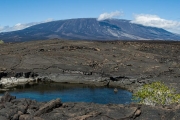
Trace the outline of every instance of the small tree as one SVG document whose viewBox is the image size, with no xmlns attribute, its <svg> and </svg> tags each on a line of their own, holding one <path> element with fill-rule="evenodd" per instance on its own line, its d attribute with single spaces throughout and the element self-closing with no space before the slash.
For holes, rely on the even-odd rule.
<svg viewBox="0 0 180 120">
<path fill-rule="evenodd" d="M 180 103 L 180 94 L 176 94 L 174 89 L 171 89 L 163 83 L 161 82 L 152 82 L 154 83 L 144 85 L 143 87 L 139 89 L 136 93 L 133 94 L 133 98 L 134 100 L 138 100 L 140 103 L 148 105 L 152 105 L 155 106 L 157 104 L 164 105 L 168 105 L 174 103 Z"/>
<path fill-rule="evenodd" d="M 0 40 L 0 44 L 3 44 L 5 42 L 2 40 Z"/>
</svg>

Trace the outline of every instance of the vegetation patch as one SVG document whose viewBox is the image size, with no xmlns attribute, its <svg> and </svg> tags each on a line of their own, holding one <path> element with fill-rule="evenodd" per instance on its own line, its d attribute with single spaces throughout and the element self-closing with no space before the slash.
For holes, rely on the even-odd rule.
<svg viewBox="0 0 180 120">
<path fill-rule="evenodd" d="M 152 105 L 154 106 L 158 104 L 161 105 L 168 105 L 174 103 L 180 103 L 180 94 L 177 94 L 175 90 L 174 89 L 167 86 L 164 83 L 160 82 L 152 82 L 154 83 L 144 85 L 143 87 L 138 90 L 138 91 L 133 94 L 133 98 L 134 100 L 138 100 L 141 104 Z"/>
<path fill-rule="evenodd" d="M 5 42 L 2 40 L 0 40 L 0 44 L 3 44 Z"/>
</svg>

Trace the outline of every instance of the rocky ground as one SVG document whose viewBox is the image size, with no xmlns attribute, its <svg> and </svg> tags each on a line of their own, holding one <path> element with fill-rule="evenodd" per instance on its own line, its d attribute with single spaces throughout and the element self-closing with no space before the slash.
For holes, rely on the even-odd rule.
<svg viewBox="0 0 180 120">
<path fill-rule="evenodd" d="M 180 84 L 179 80 L 180 76 L 180 50 L 180 42 L 148 41 L 129 42 L 123 41 L 104 42 L 86 41 L 76 41 L 54 40 L 49 40 L 45 41 L 35 41 L 19 43 L 12 43 L 0 44 L 0 78 L 9 77 L 22 77 L 28 78 L 30 77 L 41 80 L 52 80 L 57 82 L 76 83 L 90 84 L 98 86 L 112 86 L 125 88 L 131 91 L 133 91 L 144 83 L 148 83 L 154 81 L 161 81 L 165 82 L 168 86 L 172 86 L 180 92 L 180 88 L 178 87 Z"/>
<path fill-rule="evenodd" d="M 10 43 L 0 44 L 0 79 L 15 77 L 16 78 L 22 77 L 27 78 L 35 78 L 33 80 L 62 82 L 69 83 L 76 83 L 87 84 L 97 86 L 121 87 L 134 92 L 139 87 L 146 83 L 149 83 L 155 81 L 162 81 L 167 85 L 176 89 L 179 94 L 180 92 L 180 50 L 180 42 L 140 41 L 136 42 L 130 41 L 97 42 L 93 41 L 76 41 L 54 40 L 48 40 L 46 41 L 36 41 L 20 43 Z M 151 119 L 162 120 L 179 119 L 180 115 L 179 113 L 180 109 L 180 105 L 158 106 L 153 107 L 149 106 L 135 104 L 125 105 L 112 105 L 114 104 L 103 105 L 91 103 L 61 103 L 60 98 L 46 103 L 42 103 L 27 99 L 16 99 L 8 94 L 7 94 L 1 98 L 0 107 L 0 120 L 4 120 L 8 119 L 15 120 L 61 120 L 59 119 L 82 120 L 86 119 L 89 120 L 107 120 L 116 120 L 120 119 L 124 120 L 128 119 L 129 120 L 133 119 L 138 120 L 153 120 Z M 7 90 L 5 86 L 1 86 L 1 90 Z"/>
<path fill-rule="evenodd" d="M 177 104 L 166 106 L 155 106 L 155 107 L 143 105 L 136 104 L 122 105 L 113 104 L 103 105 L 91 103 L 62 103 L 60 99 L 58 97 L 56 100 L 52 100 L 48 102 L 38 102 L 34 100 L 26 99 L 16 99 L 16 97 L 9 95 L 11 94 L 5 93 L 5 95 L 1 97 L 0 102 L 0 120 L 179 120 L 180 115 L 179 113 L 180 109 L 180 105 L 175 105 Z"/>
</svg>

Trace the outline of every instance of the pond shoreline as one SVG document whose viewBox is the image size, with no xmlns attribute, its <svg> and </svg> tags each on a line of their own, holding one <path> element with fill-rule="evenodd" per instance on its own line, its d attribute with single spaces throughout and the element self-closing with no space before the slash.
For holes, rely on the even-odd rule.
<svg viewBox="0 0 180 120">
<path fill-rule="evenodd" d="M 40 82 L 55 82 L 59 83 L 78 84 L 82 84 L 91 86 L 108 87 L 119 88 L 127 90 L 131 92 L 133 92 L 144 84 L 146 84 L 150 81 L 147 80 L 145 81 L 140 78 L 137 78 L 121 76 L 110 77 L 107 75 L 102 75 L 99 73 L 91 74 L 91 75 L 76 73 L 69 73 L 71 72 L 65 73 L 45 73 L 47 74 L 41 73 L 31 73 L 30 71 L 28 72 L 23 72 L 11 73 L 5 72 L 0 76 L 1 80 L 0 82 L 1 86 L 1 91 L 5 90 L 12 89 L 18 85 L 32 84 L 37 84 Z M 28 76 L 24 76 L 28 74 L 31 74 Z M 6 77 L 10 75 L 13 77 Z M 18 75 L 22 75 L 17 77 L 14 77 Z M 3 76 L 4 73 L 7 76 Z"/>
<path fill-rule="evenodd" d="M 180 109 L 180 105 L 174 104 L 175 105 L 161 106 L 151 106 L 138 104 L 134 104 L 134 103 L 126 105 L 120 104 L 107 104 L 105 105 L 92 103 L 76 102 L 68 102 L 62 103 L 60 99 L 59 98 L 52 100 L 48 102 L 38 102 L 34 100 L 26 99 L 16 99 L 16 97 L 15 96 L 11 96 L 10 94 L 6 92 L 0 99 L 0 119 L 5 120 L 10 120 L 8 119 L 17 120 L 48 120 L 61 119 L 74 120 L 79 119 L 77 120 L 84 119 L 93 120 L 104 119 L 111 120 L 118 119 L 139 120 L 147 119 L 166 120 L 173 119 L 177 119 L 179 118 L 178 114 Z"/>
</svg>

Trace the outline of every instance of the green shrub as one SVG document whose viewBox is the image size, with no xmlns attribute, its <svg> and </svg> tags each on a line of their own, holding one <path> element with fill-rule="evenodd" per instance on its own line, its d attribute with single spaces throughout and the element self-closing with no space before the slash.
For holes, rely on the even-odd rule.
<svg viewBox="0 0 180 120">
<path fill-rule="evenodd" d="M 5 42 L 2 40 L 0 40 L 0 44 L 3 44 Z"/>
<path fill-rule="evenodd" d="M 168 105 L 174 103 L 180 103 L 180 94 L 176 94 L 174 89 L 172 89 L 165 85 L 164 83 L 160 82 L 152 82 L 154 83 L 144 85 L 143 87 L 138 90 L 138 91 L 133 94 L 133 98 L 134 100 L 138 100 L 140 103 L 148 105 L 153 105 L 153 106 L 157 104 L 164 105 Z"/>
</svg>

